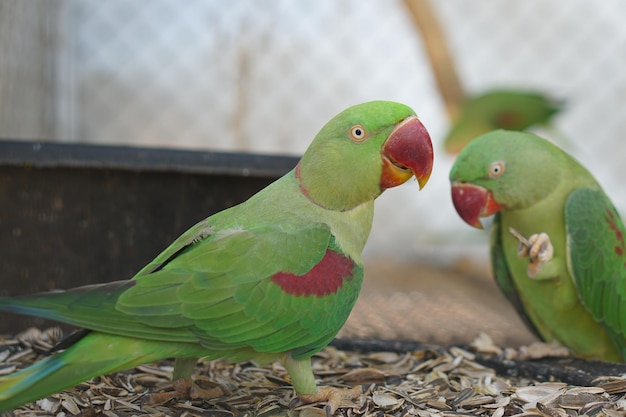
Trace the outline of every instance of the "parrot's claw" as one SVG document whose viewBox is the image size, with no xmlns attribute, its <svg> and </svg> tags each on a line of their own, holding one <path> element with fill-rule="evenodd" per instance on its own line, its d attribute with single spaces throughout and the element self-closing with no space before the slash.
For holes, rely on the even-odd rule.
<svg viewBox="0 0 626 417">
<path fill-rule="evenodd" d="M 162 392 L 152 393 L 145 396 L 142 400 L 142 404 L 152 406 L 162 405 L 177 397 L 177 393 L 174 391 L 168 391 L 166 392 Z"/>
<path fill-rule="evenodd" d="M 180 399 L 210 399 L 223 396 L 224 392 L 218 387 L 207 389 L 200 386 L 190 379 L 184 378 L 179 378 L 172 381 L 174 391 L 161 392 L 148 395 L 144 402 L 150 405 L 158 405 L 163 404 L 175 398 Z"/>
<path fill-rule="evenodd" d="M 356 400 L 362 393 L 362 389 L 360 385 L 354 387 L 349 389 L 344 389 L 329 387 L 323 387 L 318 389 L 317 393 L 313 394 L 299 395 L 292 400 L 289 407 L 294 407 L 306 404 L 310 404 L 318 402 L 326 402 L 324 409 L 327 417 L 331 417 L 340 406 L 343 400 Z"/>
<path fill-rule="evenodd" d="M 545 263 L 552 259 L 554 249 L 549 237 L 546 233 L 540 233 L 531 235 L 528 240 L 531 245 L 529 252 L 529 258 L 532 264 L 537 261 L 541 263 Z"/>
<path fill-rule="evenodd" d="M 527 273 L 530 278 L 536 278 L 543 264 L 544 265 L 552 259 L 554 252 L 554 248 L 547 233 L 540 233 L 531 235 L 528 239 L 524 238 L 519 232 L 513 228 L 509 228 L 509 232 L 520 241 L 517 253 L 520 258 L 528 257 L 530 262 L 527 269 Z"/>
</svg>

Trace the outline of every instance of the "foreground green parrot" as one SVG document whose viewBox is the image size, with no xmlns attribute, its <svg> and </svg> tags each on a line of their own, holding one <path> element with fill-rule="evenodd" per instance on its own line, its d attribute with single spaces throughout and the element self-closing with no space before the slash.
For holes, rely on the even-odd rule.
<svg viewBox="0 0 626 417">
<path fill-rule="evenodd" d="M 0 410 L 7 410 L 77 384 L 92 377 L 122 370 L 166 358 L 176 358 L 173 378 L 188 381 L 198 358 L 224 358 L 231 361 L 255 360 L 261 362 L 281 360 L 290 375 L 300 402 L 328 401 L 327 413 L 332 414 L 342 399 L 335 388 L 317 389 L 309 358 L 328 344 L 344 324 L 358 296 L 363 276 L 362 252 L 372 225 L 374 201 L 385 189 L 400 185 L 415 176 L 421 189 L 430 177 L 433 161 L 433 149 L 428 133 L 410 108 L 398 103 L 375 101 L 348 108 L 329 121 L 316 136 L 294 169 L 243 203 L 213 215 L 189 229 L 131 279 L 63 291 L 0 299 L 0 309 L 49 318 L 88 329 L 63 350 L 13 374 L 0 378 Z"/>
<path fill-rule="evenodd" d="M 545 341 L 558 341 L 582 358 L 622 362 L 626 356 L 626 253 L 624 225 L 610 200 L 591 174 L 573 158 L 555 145 L 533 134 L 521 132 L 495 131 L 474 139 L 458 156 L 450 172 L 453 204 L 461 218 L 472 226 L 481 228 L 480 217 L 496 214 L 491 233 L 491 260 L 494 276 L 499 286 L 531 328 Z"/>
<path fill-rule="evenodd" d="M 493 90 L 477 96 L 469 98 L 461 107 L 459 114 L 444 140 L 444 146 L 447 152 L 454 154 L 459 153 L 471 140 L 480 135 L 496 129 L 517 130 L 525 130 L 532 126 L 547 124 L 561 109 L 561 104 L 543 94 L 538 92 L 519 90 Z"/>
</svg>

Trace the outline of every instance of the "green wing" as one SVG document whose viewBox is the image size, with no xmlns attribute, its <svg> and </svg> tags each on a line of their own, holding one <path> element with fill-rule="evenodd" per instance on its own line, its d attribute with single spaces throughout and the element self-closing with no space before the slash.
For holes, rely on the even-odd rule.
<svg viewBox="0 0 626 417">
<path fill-rule="evenodd" d="M 542 338 L 537 328 L 532 322 L 526 312 L 516 287 L 505 257 L 502 240 L 501 214 L 497 213 L 494 219 L 491 236 L 491 252 L 490 254 L 492 265 L 493 274 L 497 284 L 502 292 L 513 306 L 522 320 L 531 331 L 541 339 Z"/>
<path fill-rule="evenodd" d="M 568 263 L 582 302 L 596 320 L 601 321 L 626 358 L 626 248 L 624 240 L 626 230 L 617 212 L 608 197 L 601 190 L 579 189 L 571 193 L 566 202 L 565 211 L 566 228 L 568 239 Z"/>
<path fill-rule="evenodd" d="M 322 224 L 288 228 L 272 225 L 245 229 L 237 228 L 216 232 L 207 227 L 200 227 L 205 233 L 197 233 L 184 244 L 169 248 L 152 263 L 151 272 L 146 267 L 133 280 L 80 288 L 58 293 L 3 300 L 2 304 L 12 303 L 11 310 L 55 319 L 90 329 L 113 334 L 165 341 L 199 342 L 209 350 L 223 356 L 237 349 L 253 349 L 259 352 L 281 352 L 294 350 L 294 357 L 310 355 L 325 346 L 343 325 L 358 295 L 362 278 L 362 266 L 352 262 L 351 274 L 336 292 L 322 296 L 298 296 L 285 293 L 270 277 L 279 272 L 303 275 L 320 262 L 328 250 L 341 253 L 328 227 Z M 185 242 L 184 234 L 177 242 Z"/>
<path fill-rule="evenodd" d="M 216 215 L 214 215 L 199 222 L 186 231 L 173 242 L 153 260 L 145 266 L 135 275 L 134 279 L 160 269 L 163 265 L 168 263 L 175 258 L 182 252 L 194 247 L 196 243 L 210 239 L 216 232 L 211 224 L 213 219 Z M 220 211 L 217 215 L 221 215 Z"/>
</svg>

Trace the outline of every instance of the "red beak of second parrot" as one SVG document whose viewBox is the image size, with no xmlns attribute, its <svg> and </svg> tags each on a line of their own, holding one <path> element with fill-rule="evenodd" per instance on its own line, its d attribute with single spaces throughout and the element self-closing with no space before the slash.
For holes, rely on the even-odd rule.
<svg viewBox="0 0 626 417">
<path fill-rule="evenodd" d="M 381 190 L 397 186 L 405 182 L 415 175 L 421 189 L 427 182 L 431 174 L 433 163 L 433 148 L 428 132 L 416 116 L 410 116 L 399 123 L 387 139 L 382 148 L 383 170 L 380 182 Z"/>
<path fill-rule="evenodd" d="M 480 217 L 486 217 L 494 214 L 504 207 L 493 199 L 492 194 L 486 189 L 482 187 L 467 183 L 452 182 L 452 198 L 454 206 L 458 214 L 465 222 L 474 227 L 482 229 L 482 225 L 480 221 Z"/>
</svg>

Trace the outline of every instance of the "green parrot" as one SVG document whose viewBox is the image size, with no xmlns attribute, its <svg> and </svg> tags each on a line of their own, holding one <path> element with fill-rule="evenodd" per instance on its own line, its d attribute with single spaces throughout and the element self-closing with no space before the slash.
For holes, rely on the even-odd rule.
<svg viewBox="0 0 626 417">
<path fill-rule="evenodd" d="M 482 228 L 480 217 L 495 215 L 491 233 L 491 262 L 495 281 L 533 331 L 545 341 L 557 341 L 581 358 L 621 362 L 626 358 L 626 249 L 624 238 L 626 231 L 614 206 L 592 175 L 572 157 L 553 144 L 533 134 L 500 130 L 488 133 L 473 140 L 458 156 L 450 172 L 452 199 L 459 216 L 471 226 Z"/>
<path fill-rule="evenodd" d="M 191 375 L 198 358 L 222 358 L 232 361 L 255 360 L 262 363 L 280 360 L 290 375 L 299 402 L 328 401 L 326 412 L 332 415 L 342 398 L 337 389 L 316 387 L 309 358 L 328 344 L 344 324 L 358 296 L 363 278 L 362 252 L 371 228 L 375 200 L 385 189 L 400 185 L 415 176 L 421 189 L 429 178 L 433 163 L 433 148 L 427 131 L 409 107 L 393 102 L 373 101 L 348 108 L 330 120 L 318 133 L 294 169 L 241 204 L 212 215 L 189 229 L 131 279 L 55 292 L 0 299 L 0 309 L 58 320 L 86 329 L 67 343 L 63 350 L 13 374 L 0 378 L 0 410 L 7 410 L 73 386 L 92 377 L 115 372 L 166 358 L 176 358 L 172 379 L 190 382 Z"/>
<path fill-rule="evenodd" d="M 538 92 L 519 90 L 492 90 L 480 95 L 470 98 L 463 103 L 458 116 L 454 122 L 444 141 L 444 146 L 447 152 L 457 154 L 474 138 L 495 129 L 518 130 L 525 130 L 534 125 L 548 124 L 553 117 L 561 110 L 562 104 Z"/>
</svg>

